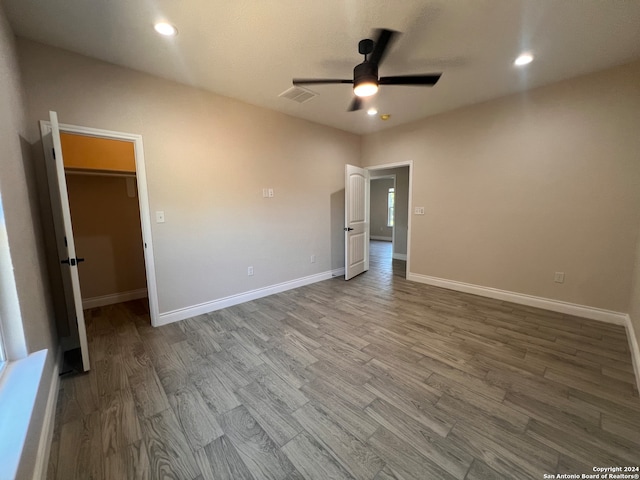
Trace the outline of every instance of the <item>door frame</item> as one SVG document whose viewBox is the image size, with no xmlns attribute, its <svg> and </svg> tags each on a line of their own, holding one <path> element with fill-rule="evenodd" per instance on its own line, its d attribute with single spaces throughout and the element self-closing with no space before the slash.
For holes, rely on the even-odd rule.
<svg viewBox="0 0 640 480">
<path fill-rule="evenodd" d="M 142 135 L 60 123 L 59 128 L 60 132 L 75 134 L 100 138 L 124 141 L 133 143 L 136 171 L 136 178 L 138 190 L 138 198 L 143 244 L 147 287 L 151 324 L 153 326 L 157 326 L 159 310 L 152 235 L 150 211 Z M 46 125 L 50 125 L 50 121 L 42 121 Z"/>
<path fill-rule="evenodd" d="M 412 218 L 412 201 L 413 179 L 413 160 L 408 160 L 397 162 L 363 167 L 370 172 L 370 177 L 375 176 L 375 172 L 378 171 L 397 168 L 408 167 L 409 169 L 408 206 L 407 237 L 407 253 L 405 279 L 406 277 L 407 279 L 411 271 L 410 267 L 411 253 L 411 240 Z M 395 238 L 395 230 L 393 236 Z"/>
</svg>

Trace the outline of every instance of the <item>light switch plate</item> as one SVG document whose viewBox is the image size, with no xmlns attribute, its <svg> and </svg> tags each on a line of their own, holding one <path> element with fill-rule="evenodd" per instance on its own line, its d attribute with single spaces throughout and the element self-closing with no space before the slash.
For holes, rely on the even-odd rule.
<svg viewBox="0 0 640 480">
<path fill-rule="evenodd" d="M 156 211 L 156 223 L 163 223 L 165 222 L 165 218 L 164 211 Z"/>
<path fill-rule="evenodd" d="M 424 207 L 414 207 L 414 214 L 417 215 L 423 215 L 425 214 L 425 210 Z"/>
</svg>

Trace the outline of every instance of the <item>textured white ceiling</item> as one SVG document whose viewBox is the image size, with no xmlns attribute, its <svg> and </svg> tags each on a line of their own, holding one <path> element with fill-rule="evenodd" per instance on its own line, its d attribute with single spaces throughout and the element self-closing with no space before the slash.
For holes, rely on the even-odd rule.
<svg viewBox="0 0 640 480">
<path fill-rule="evenodd" d="M 640 55 L 640 0 L 314 0 L 5 0 L 4 4 L 12 26 L 17 35 L 197 87 L 316 122 L 357 133 L 372 132 L 463 106 L 639 59 Z M 441 80 L 434 88 L 385 86 L 367 103 L 392 116 L 387 122 L 366 115 L 366 111 L 345 112 L 352 96 L 351 85 L 310 86 L 319 96 L 302 105 L 277 96 L 291 86 L 292 77 L 351 78 L 353 67 L 362 61 L 356 44 L 378 26 L 403 32 L 381 67 L 380 76 L 443 71 Z M 174 38 L 162 38 L 151 28 L 156 21 L 167 21 L 177 26 L 180 34 Z M 512 66 L 513 59 L 524 49 L 533 52 L 537 59 L 523 70 Z"/>
</svg>

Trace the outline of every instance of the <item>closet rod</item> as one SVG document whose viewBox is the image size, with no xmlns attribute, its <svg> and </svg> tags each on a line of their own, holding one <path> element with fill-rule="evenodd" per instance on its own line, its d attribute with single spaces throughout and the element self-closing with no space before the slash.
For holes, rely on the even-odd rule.
<svg viewBox="0 0 640 480">
<path fill-rule="evenodd" d="M 97 171 L 87 171 L 79 170 L 65 169 L 65 174 L 74 175 L 96 176 L 119 177 L 125 177 L 136 178 L 136 172 L 119 172 Z"/>
</svg>

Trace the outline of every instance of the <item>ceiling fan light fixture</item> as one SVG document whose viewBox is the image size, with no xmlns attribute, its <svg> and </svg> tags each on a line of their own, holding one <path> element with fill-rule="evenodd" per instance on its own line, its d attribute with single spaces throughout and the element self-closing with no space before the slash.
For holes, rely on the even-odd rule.
<svg viewBox="0 0 640 480">
<path fill-rule="evenodd" d="M 370 81 L 365 81 L 354 86 L 354 94 L 359 97 L 368 97 L 373 95 L 377 93 L 378 89 L 378 84 L 374 82 Z"/>
<path fill-rule="evenodd" d="M 160 34 L 164 36 L 176 36 L 178 32 L 176 27 L 168 23 L 164 22 L 159 22 L 161 23 L 156 23 L 154 26 L 155 31 Z"/>
<path fill-rule="evenodd" d="M 378 89 L 378 69 L 376 64 L 366 61 L 354 67 L 354 94 L 359 97 L 368 97 L 377 93 Z"/>
<path fill-rule="evenodd" d="M 527 65 L 533 61 L 533 55 L 529 53 L 524 53 L 520 55 L 519 55 L 514 62 L 514 65 L 518 66 L 522 66 Z"/>
</svg>

